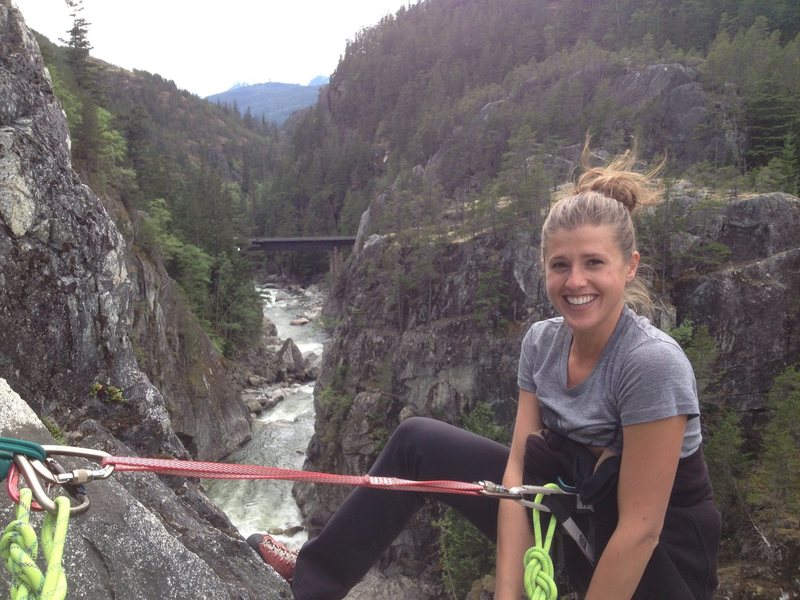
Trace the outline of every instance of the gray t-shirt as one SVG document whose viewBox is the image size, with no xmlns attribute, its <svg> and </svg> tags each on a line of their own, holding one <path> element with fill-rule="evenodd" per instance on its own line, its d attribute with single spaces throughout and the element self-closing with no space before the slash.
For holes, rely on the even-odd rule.
<svg viewBox="0 0 800 600">
<path fill-rule="evenodd" d="M 558 317 L 533 324 L 523 339 L 519 361 L 518 384 L 521 389 L 535 393 L 539 401 L 544 426 L 584 445 L 610 448 L 622 453 L 622 427 L 680 415 L 689 416 L 680 457 L 690 456 L 701 444 L 699 408 L 695 379 L 691 365 L 679 345 L 669 336 L 626 306 L 597 364 L 587 378 L 570 390 L 567 386 L 567 364 L 572 335 L 570 328 Z"/>
</svg>

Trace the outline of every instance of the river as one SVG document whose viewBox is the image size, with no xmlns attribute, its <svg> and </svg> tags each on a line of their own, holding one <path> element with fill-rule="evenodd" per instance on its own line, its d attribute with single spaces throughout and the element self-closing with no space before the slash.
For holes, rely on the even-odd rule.
<svg viewBox="0 0 800 600">
<path fill-rule="evenodd" d="M 293 483 L 288 481 L 206 480 L 204 484 L 210 499 L 224 511 L 244 538 L 255 532 L 268 532 L 291 548 L 299 548 L 307 539 L 300 512 L 291 493 Z M 314 430 L 313 381 L 303 384 L 294 384 L 289 387 L 270 385 L 269 389 L 280 388 L 286 397 L 275 406 L 261 413 L 251 426 L 252 440 L 227 458 L 227 462 L 302 469 L 306 448 Z M 306 290 L 283 288 L 259 287 L 264 303 L 264 315 L 276 325 L 280 340 L 291 338 L 305 356 L 309 353 L 321 354 L 326 335 L 317 320 L 323 301 L 322 293 L 314 288 Z M 291 322 L 302 316 L 309 318 L 310 322 L 304 325 L 292 325 Z"/>
</svg>

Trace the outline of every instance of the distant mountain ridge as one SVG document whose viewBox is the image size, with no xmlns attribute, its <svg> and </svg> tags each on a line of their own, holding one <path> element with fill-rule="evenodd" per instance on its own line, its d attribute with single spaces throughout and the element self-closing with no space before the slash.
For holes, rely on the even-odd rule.
<svg viewBox="0 0 800 600">
<path fill-rule="evenodd" d="M 249 85 L 238 84 L 227 91 L 209 96 L 205 99 L 211 102 L 218 102 L 231 106 L 235 104 L 243 115 L 249 110 L 253 117 L 259 118 L 263 116 L 266 120 L 279 124 L 284 123 L 292 113 L 317 103 L 320 88 L 329 81 L 324 77 L 317 77 L 308 85 L 281 83 L 265 83 Z"/>
</svg>

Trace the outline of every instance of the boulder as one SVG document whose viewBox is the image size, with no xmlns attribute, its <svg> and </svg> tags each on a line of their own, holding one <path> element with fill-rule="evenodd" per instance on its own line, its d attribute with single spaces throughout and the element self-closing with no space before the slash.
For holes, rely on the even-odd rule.
<svg viewBox="0 0 800 600">
<path fill-rule="evenodd" d="M 288 338 L 284 342 L 281 348 L 276 355 L 276 362 L 278 373 L 283 379 L 296 378 L 302 378 L 305 374 L 305 364 L 302 353 L 294 343 L 292 339 Z"/>
</svg>

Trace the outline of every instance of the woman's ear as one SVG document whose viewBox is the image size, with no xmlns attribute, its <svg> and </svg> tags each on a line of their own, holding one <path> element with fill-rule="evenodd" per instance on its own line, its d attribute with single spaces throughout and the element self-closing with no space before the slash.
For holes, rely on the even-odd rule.
<svg viewBox="0 0 800 600">
<path fill-rule="evenodd" d="M 626 281 L 629 282 L 633 280 L 636 276 L 640 260 L 640 254 L 638 251 L 634 251 L 631 256 L 628 262 L 628 269 L 626 275 Z"/>
</svg>

